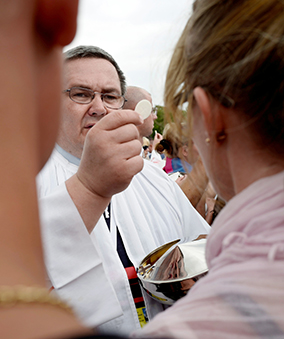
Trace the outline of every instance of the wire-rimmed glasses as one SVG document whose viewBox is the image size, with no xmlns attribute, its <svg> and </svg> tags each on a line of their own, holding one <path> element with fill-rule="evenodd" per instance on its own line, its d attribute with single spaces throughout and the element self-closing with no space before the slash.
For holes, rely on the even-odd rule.
<svg viewBox="0 0 284 339">
<path fill-rule="evenodd" d="M 81 104 L 87 104 L 91 103 L 93 99 L 94 99 L 96 94 L 100 96 L 103 103 L 105 107 L 112 109 L 119 109 L 123 107 L 126 100 L 124 96 L 111 93 L 106 93 L 94 92 L 93 90 L 81 87 L 72 87 L 69 89 L 67 89 L 63 91 L 63 93 L 68 92 L 69 94 L 70 99 L 75 102 Z"/>
<path fill-rule="evenodd" d="M 155 105 L 155 107 L 153 107 L 151 111 L 152 115 L 157 116 L 158 109 Z"/>
</svg>

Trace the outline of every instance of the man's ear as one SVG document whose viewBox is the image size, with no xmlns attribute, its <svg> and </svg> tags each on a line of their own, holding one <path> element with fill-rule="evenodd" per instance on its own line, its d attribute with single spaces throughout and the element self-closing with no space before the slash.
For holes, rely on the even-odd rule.
<svg viewBox="0 0 284 339">
<path fill-rule="evenodd" d="M 78 0 L 39 0 L 38 5 L 36 9 L 36 25 L 38 33 L 43 37 L 47 44 L 52 45 L 66 46 L 72 41 L 75 35 L 77 26 Z"/>
<path fill-rule="evenodd" d="M 221 105 L 215 99 L 211 98 L 208 94 L 204 89 L 200 87 L 196 87 L 193 91 L 194 97 L 197 104 L 203 117 L 204 123 L 208 136 L 210 136 L 224 130 L 224 122 L 223 122 Z"/>
<path fill-rule="evenodd" d="M 182 148 L 182 155 L 186 158 L 188 155 L 188 146 L 187 145 L 183 145 Z"/>
</svg>

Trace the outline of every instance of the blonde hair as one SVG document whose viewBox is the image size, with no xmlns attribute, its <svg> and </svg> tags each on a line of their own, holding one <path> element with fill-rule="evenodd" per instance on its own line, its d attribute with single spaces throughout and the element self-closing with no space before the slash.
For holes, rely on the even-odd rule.
<svg viewBox="0 0 284 339">
<path fill-rule="evenodd" d="M 188 101 L 188 117 L 191 118 L 192 96 L 193 89 L 200 85 L 209 95 L 226 107 L 234 107 L 235 111 L 244 116 L 250 124 L 251 131 L 259 142 L 269 147 L 276 152 L 283 151 L 284 141 L 283 135 L 284 129 L 284 6 L 283 0 L 195 0 L 193 7 L 193 12 L 176 46 L 167 74 L 165 93 L 165 103 L 167 112 L 173 112 L 178 122 L 182 121 L 181 104 Z"/>
</svg>

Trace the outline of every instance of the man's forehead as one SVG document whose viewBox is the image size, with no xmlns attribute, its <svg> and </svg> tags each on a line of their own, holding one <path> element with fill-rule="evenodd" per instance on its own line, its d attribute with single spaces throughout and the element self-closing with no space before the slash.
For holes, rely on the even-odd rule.
<svg viewBox="0 0 284 339">
<path fill-rule="evenodd" d="M 141 99 L 139 100 L 145 99 L 151 102 L 152 104 L 152 97 L 150 93 L 144 89 L 141 89 L 140 91 L 140 95 Z"/>
<path fill-rule="evenodd" d="M 146 91 L 144 91 L 143 95 L 143 99 L 145 99 L 149 101 L 150 101 L 151 104 L 153 104 L 152 99 L 152 97 L 150 93 Z"/>
<path fill-rule="evenodd" d="M 81 58 L 68 60 L 64 62 L 64 73 L 67 77 L 74 73 L 80 73 L 84 72 L 88 73 L 89 69 L 95 71 L 102 64 L 107 65 L 107 67 L 117 73 L 116 69 L 115 68 L 108 60 L 100 58 L 93 58 L 87 57 L 89 58 Z"/>
<path fill-rule="evenodd" d="M 78 59 L 69 60 L 64 62 L 64 80 L 65 84 L 69 84 L 69 82 L 76 82 L 80 83 L 91 86 L 93 81 L 97 81 L 102 80 L 107 83 L 108 81 L 112 86 L 114 85 L 118 86 L 120 90 L 120 80 L 115 67 L 108 60 L 101 58 L 82 58 Z M 100 75 L 100 77 L 97 76 Z"/>
<path fill-rule="evenodd" d="M 152 98 L 151 94 L 147 93 L 149 94 L 146 96 L 146 99 L 150 101 L 152 104 Z"/>
</svg>

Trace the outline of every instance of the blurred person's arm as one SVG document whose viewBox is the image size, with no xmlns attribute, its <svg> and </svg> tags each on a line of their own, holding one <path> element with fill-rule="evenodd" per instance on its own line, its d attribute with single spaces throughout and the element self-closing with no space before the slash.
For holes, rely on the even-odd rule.
<svg viewBox="0 0 284 339">
<path fill-rule="evenodd" d="M 209 182 L 205 169 L 202 162 L 200 156 L 194 165 L 192 171 L 184 176 L 178 183 L 181 188 L 187 197 L 190 201 L 192 205 L 196 208 L 204 193 L 206 189 Z"/>
<path fill-rule="evenodd" d="M 213 189 L 206 174 L 203 164 L 200 158 L 199 158 L 194 165 L 192 171 L 184 176 L 178 178 L 176 182 L 181 188 L 191 203 L 206 221 L 211 224 L 213 220 L 213 214 L 215 202 L 214 196 L 216 195 Z"/>
</svg>

